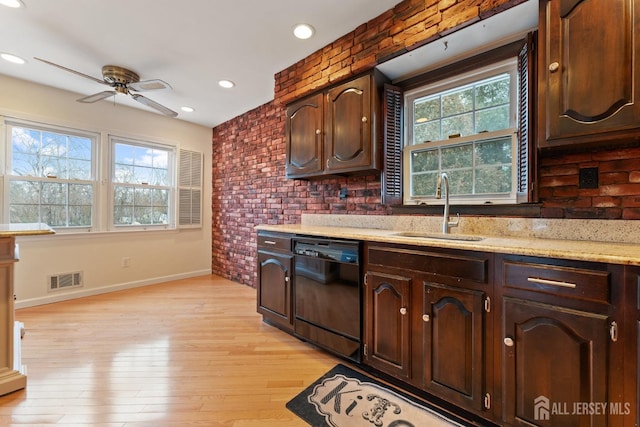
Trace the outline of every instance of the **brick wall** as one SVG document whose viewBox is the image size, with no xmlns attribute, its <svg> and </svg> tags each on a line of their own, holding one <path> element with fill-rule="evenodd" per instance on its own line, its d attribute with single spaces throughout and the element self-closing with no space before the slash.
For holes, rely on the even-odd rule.
<svg viewBox="0 0 640 427">
<path fill-rule="evenodd" d="M 429 42 L 438 34 L 447 33 L 516 5 L 525 0 L 405 0 L 395 7 L 276 75 L 274 101 L 248 112 L 213 129 L 213 228 L 212 269 L 214 273 L 251 286 L 256 285 L 256 242 L 254 226 L 261 224 L 299 223 L 302 213 L 388 214 L 387 210 L 380 202 L 380 180 L 374 176 L 306 181 L 285 179 L 285 116 L 284 105 L 292 100 L 370 68 L 381 62 Z M 543 203 L 543 215 L 548 217 L 613 218 L 640 219 L 640 148 L 597 153 L 554 156 L 541 159 L 539 167 L 541 199 Z M 591 190 L 578 188 L 579 168 L 598 167 L 600 188 Z M 339 190 L 346 187 L 349 197 L 340 201 Z"/>
<path fill-rule="evenodd" d="M 553 218 L 587 218 L 610 219 L 640 219 L 640 148 L 626 148 L 592 152 L 557 155 L 546 155 L 540 159 L 539 171 L 539 197 L 543 205 L 542 216 Z M 597 188 L 580 188 L 579 181 L 580 169 L 597 168 L 598 183 Z"/>
</svg>

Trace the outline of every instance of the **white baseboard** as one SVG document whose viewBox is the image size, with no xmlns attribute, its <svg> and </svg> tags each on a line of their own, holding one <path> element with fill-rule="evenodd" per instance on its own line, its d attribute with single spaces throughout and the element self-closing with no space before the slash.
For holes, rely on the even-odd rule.
<svg viewBox="0 0 640 427">
<path fill-rule="evenodd" d="M 131 282 L 123 283 L 88 289 L 81 289 L 66 293 L 60 294 L 53 294 L 40 297 L 22 300 L 17 300 L 14 305 L 15 309 L 25 308 L 58 302 L 106 293 L 128 289 L 151 285 L 162 283 L 170 281 L 212 274 L 211 268 L 207 270 L 201 270 L 167 276 L 157 277 Z"/>
</svg>

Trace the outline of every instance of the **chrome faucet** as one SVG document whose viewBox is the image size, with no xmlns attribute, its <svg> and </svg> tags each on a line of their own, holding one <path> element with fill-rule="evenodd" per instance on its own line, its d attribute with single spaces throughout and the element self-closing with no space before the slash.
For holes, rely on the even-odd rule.
<svg viewBox="0 0 640 427">
<path fill-rule="evenodd" d="M 437 184 L 436 193 L 435 197 L 440 200 L 442 191 L 441 189 L 443 181 L 444 183 L 445 199 L 442 232 L 447 235 L 452 227 L 458 226 L 459 220 L 459 212 L 455 221 L 450 221 L 449 214 L 450 209 L 449 202 L 449 179 L 447 174 L 444 171 L 438 178 Z"/>
</svg>

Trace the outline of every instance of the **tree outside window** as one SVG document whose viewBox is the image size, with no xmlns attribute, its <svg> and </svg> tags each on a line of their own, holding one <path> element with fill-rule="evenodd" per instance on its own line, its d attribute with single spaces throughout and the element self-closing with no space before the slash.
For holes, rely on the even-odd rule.
<svg viewBox="0 0 640 427">
<path fill-rule="evenodd" d="M 95 187 L 94 158 L 96 135 L 84 135 L 44 128 L 24 126 L 18 123 L 7 123 L 8 133 L 11 140 L 8 172 L 9 186 L 9 201 L 8 222 L 13 223 L 28 223 L 41 222 L 55 228 L 72 228 L 76 227 L 91 228 L 93 224 Z"/>
</svg>

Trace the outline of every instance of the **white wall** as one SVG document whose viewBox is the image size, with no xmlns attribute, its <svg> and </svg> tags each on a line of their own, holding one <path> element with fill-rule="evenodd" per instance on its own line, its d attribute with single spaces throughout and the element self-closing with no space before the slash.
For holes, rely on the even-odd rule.
<svg viewBox="0 0 640 427">
<path fill-rule="evenodd" d="M 92 104 L 82 104 L 75 101 L 81 95 L 0 75 L 0 115 L 46 123 L 153 141 L 173 143 L 184 149 L 204 152 L 203 228 L 171 231 L 108 233 L 21 237 L 17 239 L 20 250 L 20 259 L 15 268 L 16 308 L 25 307 L 121 289 L 211 273 L 211 148 L 212 129 L 154 113 L 102 101 Z M 84 287 L 52 292 L 47 291 L 47 276 L 77 271 L 83 271 Z M 130 267 L 121 267 L 123 257 L 130 258 Z M 0 162 L 4 162 L 5 151 L 0 149 Z"/>
</svg>

